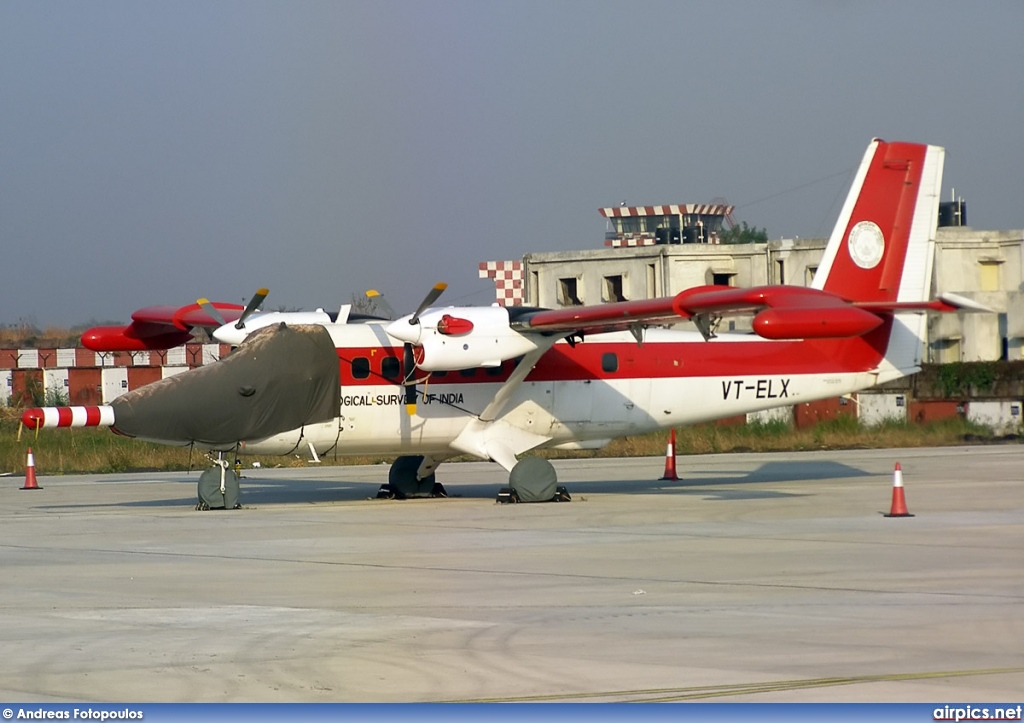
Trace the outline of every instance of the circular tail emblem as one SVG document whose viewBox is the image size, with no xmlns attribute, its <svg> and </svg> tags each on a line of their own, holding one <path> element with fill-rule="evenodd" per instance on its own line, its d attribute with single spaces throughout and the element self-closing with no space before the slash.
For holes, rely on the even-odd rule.
<svg viewBox="0 0 1024 723">
<path fill-rule="evenodd" d="M 850 231 L 848 238 L 848 250 L 853 261 L 860 267 L 864 269 L 871 269 L 877 266 L 884 254 L 885 246 L 884 236 L 879 226 L 872 221 L 863 221 L 856 224 Z"/>
</svg>

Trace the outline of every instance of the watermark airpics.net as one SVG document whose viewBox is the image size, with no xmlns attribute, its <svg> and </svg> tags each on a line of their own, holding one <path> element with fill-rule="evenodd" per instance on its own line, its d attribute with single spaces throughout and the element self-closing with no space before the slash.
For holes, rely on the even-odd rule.
<svg viewBox="0 0 1024 723">
<path fill-rule="evenodd" d="M 975 721 L 1022 720 L 1022 705 L 1013 706 L 998 707 L 960 706 L 946 706 L 935 708 L 933 712 L 933 721 Z"/>
</svg>

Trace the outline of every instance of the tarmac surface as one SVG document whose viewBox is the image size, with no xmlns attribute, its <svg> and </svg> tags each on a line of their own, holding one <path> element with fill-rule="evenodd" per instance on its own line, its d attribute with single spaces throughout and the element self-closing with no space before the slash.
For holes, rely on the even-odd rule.
<svg viewBox="0 0 1024 723">
<path fill-rule="evenodd" d="M 1021 703 L 1024 698 L 1024 445 L 678 457 L 679 481 L 661 481 L 664 458 L 556 461 L 572 503 L 500 505 L 493 500 L 508 476 L 494 463 L 443 464 L 438 473 L 449 499 L 372 500 L 387 475 L 386 466 L 246 470 L 240 510 L 195 512 L 197 472 L 53 477 L 38 469 L 39 491 L 22 491 L 23 477 L 0 478 L 0 698 L 21 702 L 420 701 L 623 701 L 640 700 L 956 702 Z M 889 518 L 894 463 L 901 463 L 910 518 Z"/>
</svg>

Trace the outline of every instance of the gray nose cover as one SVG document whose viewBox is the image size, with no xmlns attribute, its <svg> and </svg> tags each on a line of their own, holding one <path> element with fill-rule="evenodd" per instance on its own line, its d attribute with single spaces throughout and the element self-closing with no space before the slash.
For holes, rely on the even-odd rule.
<svg viewBox="0 0 1024 723">
<path fill-rule="evenodd" d="M 114 431 L 129 436 L 161 441 L 224 447 L 243 441 L 260 439 L 306 425 L 327 421 L 337 416 L 340 404 L 339 358 L 330 335 L 321 325 L 282 325 L 257 330 L 229 355 L 219 361 L 161 380 L 120 396 L 111 402 L 115 418 Z"/>
</svg>

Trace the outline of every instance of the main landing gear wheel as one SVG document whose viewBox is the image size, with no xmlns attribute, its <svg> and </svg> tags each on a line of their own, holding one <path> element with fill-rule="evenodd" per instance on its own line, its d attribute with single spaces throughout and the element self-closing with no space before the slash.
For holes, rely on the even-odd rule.
<svg viewBox="0 0 1024 723">
<path fill-rule="evenodd" d="M 434 472 L 422 479 L 417 479 L 417 473 L 424 459 L 422 456 L 403 456 L 396 459 L 389 471 L 389 482 L 381 486 L 377 494 L 377 499 L 406 499 L 412 497 L 448 497 L 443 485 L 437 482 Z"/>
<path fill-rule="evenodd" d="M 571 497 L 564 486 L 557 485 L 557 474 L 552 464 L 546 460 L 538 458 L 523 458 L 513 467 L 509 480 L 510 486 L 501 488 L 495 501 L 500 503 L 529 502 L 570 501 Z"/>
<path fill-rule="evenodd" d="M 239 476 L 234 469 L 229 469 L 225 461 L 218 461 L 200 475 L 199 481 L 197 486 L 198 502 L 195 508 L 198 512 L 219 509 L 241 509 L 240 496 Z"/>
</svg>

